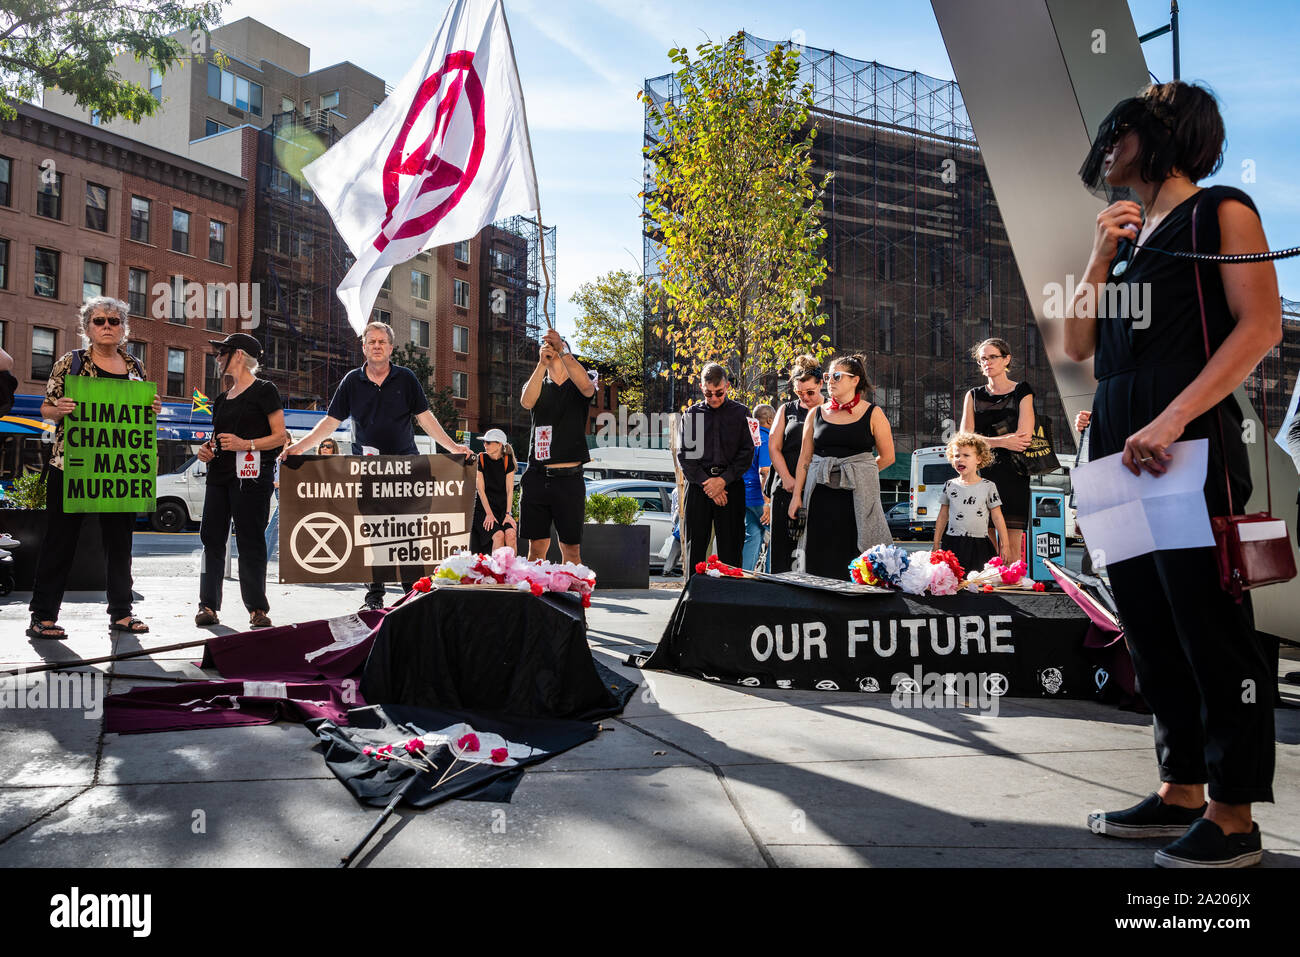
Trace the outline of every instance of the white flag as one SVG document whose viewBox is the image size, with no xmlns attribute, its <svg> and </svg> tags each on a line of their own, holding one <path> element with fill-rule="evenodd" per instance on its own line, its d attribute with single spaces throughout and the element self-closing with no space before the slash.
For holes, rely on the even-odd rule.
<svg viewBox="0 0 1300 957">
<path fill-rule="evenodd" d="M 303 171 L 357 260 L 336 291 L 358 336 L 367 324 L 380 287 L 392 267 L 431 247 L 467 240 L 496 219 L 539 210 L 537 187 L 521 91 L 502 0 L 454 0 L 434 38 L 388 98 L 370 116 Z"/>
</svg>

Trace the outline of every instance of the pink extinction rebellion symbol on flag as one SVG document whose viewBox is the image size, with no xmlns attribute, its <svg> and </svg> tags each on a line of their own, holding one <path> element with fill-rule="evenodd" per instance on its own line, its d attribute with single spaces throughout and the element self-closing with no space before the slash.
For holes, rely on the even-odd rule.
<svg viewBox="0 0 1300 957">
<path fill-rule="evenodd" d="M 484 90 L 473 64 L 474 54 L 468 50 L 448 54 L 441 69 L 425 79 L 417 92 L 384 166 L 383 185 L 386 212 L 379 234 L 374 241 L 375 248 L 382 252 L 391 240 L 426 235 L 458 204 L 478 173 L 485 146 Z M 389 230 L 399 198 L 399 185 L 403 177 L 423 177 L 417 195 L 452 188 L 452 192 L 434 207 L 399 223 L 390 236 Z M 432 129 L 422 143 L 410 152 L 406 152 L 407 141 L 416 122 L 431 103 L 436 106 Z M 462 98 L 469 109 L 473 130 L 472 139 L 459 135 L 448 143 L 448 133 Z"/>
</svg>

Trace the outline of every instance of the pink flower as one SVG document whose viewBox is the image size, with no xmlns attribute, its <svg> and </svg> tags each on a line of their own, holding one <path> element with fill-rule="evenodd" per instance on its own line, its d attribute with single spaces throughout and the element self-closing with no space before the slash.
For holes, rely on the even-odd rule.
<svg viewBox="0 0 1300 957">
<path fill-rule="evenodd" d="M 410 754 L 415 754 L 424 750 L 424 745 L 423 741 L 417 738 L 418 739 L 412 739 L 405 743 L 404 748 Z"/>
<path fill-rule="evenodd" d="M 496 748 L 491 751 L 491 760 L 495 763 L 504 763 L 508 757 L 508 748 Z"/>
<path fill-rule="evenodd" d="M 1000 556 L 996 556 L 989 560 L 987 564 L 996 567 L 1000 567 L 1003 565 L 1003 561 Z"/>
<path fill-rule="evenodd" d="M 467 733 L 458 740 L 457 745 L 462 751 L 475 752 L 479 751 L 480 747 L 480 743 L 476 734 L 472 733 Z"/>
<path fill-rule="evenodd" d="M 368 756 L 373 756 L 376 750 L 372 747 L 367 745 L 362 750 L 363 755 Z"/>
</svg>

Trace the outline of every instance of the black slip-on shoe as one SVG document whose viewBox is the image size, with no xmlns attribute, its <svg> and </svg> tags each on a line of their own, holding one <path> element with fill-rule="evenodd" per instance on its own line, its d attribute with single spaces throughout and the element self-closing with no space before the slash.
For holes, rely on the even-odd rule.
<svg viewBox="0 0 1300 957">
<path fill-rule="evenodd" d="M 1121 839 L 1167 838 L 1183 833 L 1195 822 L 1201 819 L 1207 807 L 1204 803 L 1200 808 L 1191 809 L 1164 803 L 1158 794 L 1154 792 L 1138 804 L 1125 810 L 1113 812 L 1095 812 L 1089 815 L 1087 821 L 1089 829 L 1096 833 Z"/>
<path fill-rule="evenodd" d="M 1253 823 L 1251 832 L 1226 835 L 1216 823 L 1206 818 L 1194 822 L 1184 835 L 1173 843 L 1155 853 L 1154 862 L 1157 866 L 1167 868 L 1244 868 L 1258 864 L 1262 857 L 1262 841 L 1258 823 Z"/>
</svg>

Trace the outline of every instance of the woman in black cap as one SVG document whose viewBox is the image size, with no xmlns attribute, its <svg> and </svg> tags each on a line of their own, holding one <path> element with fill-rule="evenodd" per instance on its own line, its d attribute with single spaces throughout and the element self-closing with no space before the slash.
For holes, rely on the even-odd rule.
<svg viewBox="0 0 1300 957">
<path fill-rule="evenodd" d="M 198 626 L 216 625 L 221 604 L 226 545 L 232 517 L 238 549 L 241 594 L 253 628 L 271 627 L 266 590 L 267 549 L 264 535 L 268 520 L 276 455 L 285 443 L 284 413 L 278 390 L 271 382 L 255 377 L 262 346 L 250 335 L 236 332 L 225 339 L 211 341 L 218 351 L 218 366 L 225 382 L 227 376 L 233 383 L 215 399 L 212 420 L 213 438 L 198 450 L 198 459 L 209 464 L 200 536 L 204 547 L 203 570 L 200 577 L 199 611 L 195 620 Z"/>
</svg>

